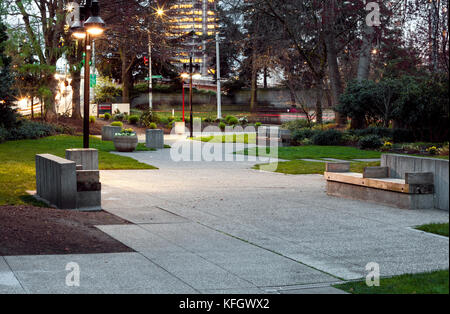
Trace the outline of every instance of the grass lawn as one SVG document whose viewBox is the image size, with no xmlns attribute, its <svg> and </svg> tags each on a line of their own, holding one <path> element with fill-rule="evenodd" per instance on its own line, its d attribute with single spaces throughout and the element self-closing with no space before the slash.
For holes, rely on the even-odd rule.
<svg viewBox="0 0 450 314">
<path fill-rule="evenodd" d="M 38 154 L 48 153 L 62 157 L 65 157 L 65 150 L 71 148 L 82 148 L 82 137 L 61 135 L 35 140 L 30 140 L 12 141 L 0 144 L 0 205 L 14 205 L 28 203 L 30 199 L 26 194 L 26 190 L 35 190 L 35 155 Z M 99 149 L 99 166 L 101 170 L 128 169 L 157 169 L 146 164 L 140 163 L 133 159 L 112 154 L 109 152 L 114 150 L 114 146 L 112 142 L 103 142 L 99 139 L 95 138 L 90 138 L 91 148 Z M 139 145 L 138 150 L 148 150 L 145 146 Z"/>
<path fill-rule="evenodd" d="M 292 160 L 294 161 L 282 162 L 278 163 L 277 173 L 281 173 L 294 175 L 313 174 L 323 174 L 325 171 L 325 163 L 313 162 L 298 160 Z M 351 163 L 351 172 L 357 172 L 362 173 L 365 167 L 371 167 L 378 166 L 381 164 L 378 162 L 367 163 L 365 162 L 358 163 Z M 253 169 L 260 170 L 264 170 L 268 168 L 267 165 L 269 164 L 264 164 L 260 165 L 256 165 Z M 268 169 L 273 169 L 272 167 Z"/>
<path fill-rule="evenodd" d="M 345 160 L 358 159 L 370 159 L 381 158 L 381 153 L 376 151 L 362 150 L 353 147 L 339 146 L 321 146 L 311 145 L 309 146 L 287 147 L 280 147 L 278 153 L 278 158 L 288 160 L 305 159 L 309 159 L 332 158 Z M 268 155 L 264 152 L 256 148 L 251 148 L 239 153 L 255 155 L 257 153 L 261 156 Z"/>
<path fill-rule="evenodd" d="M 238 134 L 230 135 L 232 134 L 228 135 L 218 136 L 200 137 L 194 138 L 194 140 L 199 141 L 213 143 L 237 143 L 252 144 L 256 144 L 256 134 Z"/>
<path fill-rule="evenodd" d="M 443 236 L 449 237 L 449 223 L 441 223 L 439 224 L 430 224 L 417 227 L 416 229 L 419 230 L 435 234 Z"/>
<path fill-rule="evenodd" d="M 449 294 L 449 270 L 439 271 L 428 273 L 409 275 L 403 275 L 390 278 L 381 278 L 380 287 L 368 287 L 365 282 L 357 282 L 340 285 L 336 285 L 335 287 L 353 294 Z"/>
</svg>

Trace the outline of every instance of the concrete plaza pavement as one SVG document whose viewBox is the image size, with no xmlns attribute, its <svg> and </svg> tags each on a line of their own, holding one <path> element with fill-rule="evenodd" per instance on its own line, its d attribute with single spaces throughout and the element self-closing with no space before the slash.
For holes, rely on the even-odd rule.
<svg viewBox="0 0 450 314">
<path fill-rule="evenodd" d="M 160 170 L 116 171 L 101 171 L 103 205 L 104 209 L 135 224 L 116 226 L 98 226 L 101 230 L 132 248 L 137 253 L 82 255 L 0 257 L 0 293 L 238 293 L 338 293 L 342 291 L 330 287 L 333 283 L 363 278 L 367 275 L 366 265 L 374 261 L 380 265 L 381 277 L 449 268 L 449 239 L 413 230 L 414 226 L 434 222 L 449 222 L 449 212 L 434 210 L 407 211 L 363 202 L 330 197 L 325 194 L 325 181 L 321 175 L 294 176 L 251 170 L 254 161 L 234 162 L 172 162 L 169 149 L 154 152 L 138 152 L 124 155 L 155 166 Z M 65 286 L 66 266 L 70 261 L 79 263 L 81 270 L 81 287 Z"/>
</svg>

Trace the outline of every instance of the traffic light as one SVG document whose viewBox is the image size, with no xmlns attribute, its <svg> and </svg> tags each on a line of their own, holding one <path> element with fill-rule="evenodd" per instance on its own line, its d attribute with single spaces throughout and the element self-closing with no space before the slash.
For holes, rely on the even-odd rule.
<svg viewBox="0 0 450 314">
<path fill-rule="evenodd" d="M 149 58 L 144 56 L 143 59 L 144 57 L 144 62 L 145 66 L 149 66 Z"/>
</svg>

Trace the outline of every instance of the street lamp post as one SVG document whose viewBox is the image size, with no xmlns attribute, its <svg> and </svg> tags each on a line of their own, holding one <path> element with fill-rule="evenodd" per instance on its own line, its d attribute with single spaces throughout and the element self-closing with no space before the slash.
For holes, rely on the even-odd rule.
<svg viewBox="0 0 450 314">
<path fill-rule="evenodd" d="M 152 93 L 153 85 L 152 78 L 153 80 L 152 61 L 152 45 L 151 26 L 151 22 L 149 22 L 148 37 L 148 51 L 149 59 L 148 57 L 149 71 L 149 108 L 152 109 L 153 107 L 153 95 Z M 156 10 L 156 14 L 158 17 L 162 17 L 165 13 L 165 12 L 163 8 L 157 8 Z"/>
<path fill-rule="evenodd" d="M 86 0 L 80 7 L 80 15 L 71 26 L 71 29 L 75 38 L 80 39 L 84 39 L 85 44 L 84 55 L 85 53 L 84 68 L 84 99 L 83 136 L 83 148 L 89 148 L 89 142 L 90 126 L 89 122 L 90 108 L 90 64 L 92 52 L 92 48 L 91 44 L 92 38 L 101 35 L 104 31 L 105 24 L 103 20 L 99 15 L 100 11 L 98 0 Z"/>
</svg>

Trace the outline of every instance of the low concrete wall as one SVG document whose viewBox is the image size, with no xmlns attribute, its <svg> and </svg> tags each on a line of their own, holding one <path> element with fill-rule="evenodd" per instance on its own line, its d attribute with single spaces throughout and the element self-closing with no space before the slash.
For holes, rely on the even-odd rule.
<svg viewBox="0 0 450 314">
<path fill-rule="evenodd" d="M 74 161 L 77 165 L 81 165 L 82 166 L 82 170 L 98 170 L 99 168 L 98 154 L 98 150 L 94 149 L 70 149 L 66 150 L 66 159 L 69 160 Z"/>
<path fill-rule="evenodd" d="M 36 177 L 37 195 L 41 198 L 47 200 L 50 204 L 62 209 L 73 209 L 77 208 L 77 188 L 76 167 L 76 163 L 65 159 L 48 154 L 43 154 L 41 155 L 36 155 Z"/>
<path fill-rule="evenodd" d="M 418 172 L 430 172 L 434 174 L 434 183 L 435 187 L 434 206 L 435 208 L 449 211 L 449 161 L 445 160 L 430 158 L 408 156 L 392 154 L 382 155 L 381 166 L 390 168 L 390 176 L 396 178 L 405 179 L 405 173 Z"/>
</svg>

